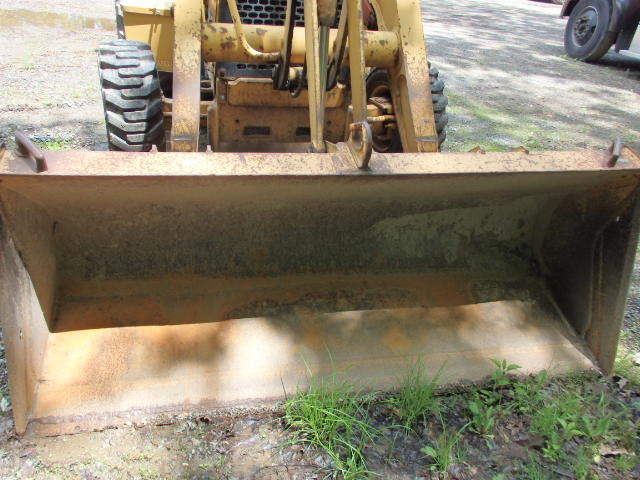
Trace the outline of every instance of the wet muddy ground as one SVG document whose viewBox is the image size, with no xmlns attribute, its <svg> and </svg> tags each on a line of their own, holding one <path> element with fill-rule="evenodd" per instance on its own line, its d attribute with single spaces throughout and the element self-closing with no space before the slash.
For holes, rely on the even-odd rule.
<svg viewBox="0 0 640 480">
<path fill-rule="evenodd" d="M 563 150 L 606 147 L 615 136 L 622 136 L 628 144 L 640 150 L 640 62 L 611 52 L 594 66 L 567 59 L 561 42 L 565 20 L 558 19 L 559 5 L 526 0 L 448 1 L 423 1 L 423 17 L 431 58 L 448 87 L 450 120 L 446 150 L 461 151 L 479 145 L 488 150 L 501 150 L 523 145 L 531 149 Z M 52 438 L 20 439 L 13 436 L 6 372 L 0 343 L 0 478 L 141 478 L 324 478 L 331 473 L 331 461 L 325 453 L 301 444 L 285 445 L 296 433 L 285 430 L 281 412 L 259 412 L 182 416 L 104 431 Z M 19 127 L 48 148 L 106 149 L 104 123 L 98 85 L 95 48 L 100 42 L 114 38 L 113 1 L 49 0 L 3 0 L 0 4 L 0 140 L 12 144 L 12 132 Z M 508 465 L 525 464 L 530 452 L 541 447 L 530 440 L 529 423 L 518 415 L 506 412 L 495 432 L 494 448 L 465 432 L 469 454 L 450 478 L 526 479 Z M 387 432 L 367 450 L 371 468 L 383 474 L 383 478 L 435 478 L 421 449 L 437 433 L 436 417 L 427 418 L 420 432 L 400 439 L 388 428 L 394 413 L 383 404 L 373 402 L 371 412 L 375 425 Z M 631 355 L 640 349 L 640 273 L 636 270 L 622 340 Z M 597 378 L 586 381 L 581 388 L 606 392 L 633 412 L 637 408 L 638 388 Z M 602 478 L 638 478 L 633 467 L 623 474 L 615 465 L 621 454 L 605 456 L 596 473 Z M 466 421 L 454 398 L 445 418 L 458 428 Z M 549 470 L 549 478 L 577 478 L 571 469 Z M 513 438 L 522 439 L 517 449 L 508 448 Z"/>
</svg>

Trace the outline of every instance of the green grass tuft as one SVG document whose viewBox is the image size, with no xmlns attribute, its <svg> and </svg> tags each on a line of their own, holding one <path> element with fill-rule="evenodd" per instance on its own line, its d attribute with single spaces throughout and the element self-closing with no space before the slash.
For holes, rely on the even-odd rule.
<svg viewBox="0 0 640 480">
<path fill-rule="evenodd" d="M 422 448 L 421 452 L 431 458 L 430 470 L 440 473 L 447 473 L 452 466 L 462 461 L 464 454 L 460 446 L 460 442 L 462 438 L 462 434 L 467 425 L 458 430 L 448 428 L 441 416 L 440 421 L 442 427 L 442 431 L 431 444 Z"/>
<path fill-rule="evenodd" d="M 396 414 L 402 423 L 402 426 L 409 431 L 415 428 L 419 421 L 425 421 L 425 417 L 430 413 L 438 413 L 438 401 L 435 396 L 438 381 L 443 371 L 444 364 L 431 379 L 424 370 L 424 366 L 419 362 L 410 367 L 406 376 L 402 379 L 400 388 L 397 394 L 388 400 L 389 405 Z"/>
<path fill-rule="evenodd" d="M 290 443 L 306 443 L 325 450 L 332 459 L 334 468 L 346 480 L 361 478 L 370 475 L 363 452 L 364 446 L 374 440 L 379 434 L 378 430 L 369 423 L 367 407 L 370 397 L 363 396 L 355 386 L 333 374 L 327 378 L 313 378 L 307 392 L 299 392 L 285 403 L 285 420 L 295 434 L 295 438 Z"/>
</svg>

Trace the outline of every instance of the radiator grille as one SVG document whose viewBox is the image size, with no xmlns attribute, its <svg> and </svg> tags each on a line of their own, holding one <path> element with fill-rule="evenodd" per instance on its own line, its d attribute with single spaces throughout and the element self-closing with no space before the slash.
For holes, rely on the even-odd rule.
<svg viewBox="0 0 640 480">
<path fill-rule="evenodd" d="M 243 24 L 261 25 L 284 26 L 286 15 L 287 0 L 236 0 L 238 8 Z M 272 77 L 273 64 L 226 63 L 218 63 L 216 67 L 217 71 L 224 69 L 226 77 L 247 77 L 268 78 Z M 295 26 L 304 27 L 304 0 L 299 0 L 295 14 Z M 221 12 L 220 21 L 231 24 L 231 17 L 225 1 Z M 343 0 L 337 0 L 338 11 L 341 11 Z M 339 20 L 338 14 L 333 28 L 337 28 Z"/>
<path fill-rule="evenodd" d="M 284 26 L 285 21 L 287 0 L 236 0 L 243 23 L 247 24 Z M 304 1 L 300 1 L 296 9 L 295 16 L 295 26 L 304 26 Z M 340 11 L 343 0 L 338 0 L 338 10 Z M 337 27 L 337 18 L 334 27 Z"/>
</svg>

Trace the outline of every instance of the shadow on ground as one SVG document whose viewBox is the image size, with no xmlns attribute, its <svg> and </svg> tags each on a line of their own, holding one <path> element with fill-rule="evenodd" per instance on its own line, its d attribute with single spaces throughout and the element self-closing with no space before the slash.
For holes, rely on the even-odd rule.
<svg viewBox="0 0 640 480">
<path fill-rule="evenodd" d="M 616 137 L 621 135 L 629 145 L 640 148 L 640 61 L 610 51 L 597 65 L 578 62 L 566 56 L 563 45 L 564 20 L 558 18 L 561 6 L 527 1 L 502 1 L 482 2 L 462 0 L 455 2 L 423 1 L 423 18 L 431 58 L 447 84 L 450 98 L 450 127 L 446 150 L 464 150 L 479 144 L 488 149 L 502 149 L 522 145 L 535 149 L 569 150 L 579 148 L 604 148 Z"/>
</svg>

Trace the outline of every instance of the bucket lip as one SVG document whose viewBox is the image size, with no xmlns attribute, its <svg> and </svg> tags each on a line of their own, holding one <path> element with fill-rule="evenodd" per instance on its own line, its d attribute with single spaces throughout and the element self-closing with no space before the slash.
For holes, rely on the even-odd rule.
<svg viewBox="0 0 640 480">
<path fill-rule="evenodd" d="M 41 177 L 62 176 L 85 177 L 204 177 L 208 176 L 307 177 L 340 176 L 367 177 L 373 176 L 472 175 L 517 174 L 563 172 L 589 172 L 622 171 L 640 174 L 640 155 L 628 147 L 624 147 L 616 164 L 612 167 L 606 166 L 611 155 L 607 150 L 521 152 L 463 152 L 373 154 L 370 163 L 370 169 L 365 171 L 357 168 L 349 156 L 339 152 L 320 154 L 298 153 L 243 153 L 221 152 L 182 153 L 174 152 L 123 152 L 70 150 L 45 152 L 48 169 L 40 174 L 29 158 L 22 157 L 10 151 L 0 152 L 0 179 L 15 176 L 36 176 Z"/>
</svg>

